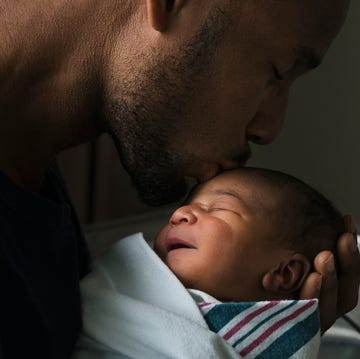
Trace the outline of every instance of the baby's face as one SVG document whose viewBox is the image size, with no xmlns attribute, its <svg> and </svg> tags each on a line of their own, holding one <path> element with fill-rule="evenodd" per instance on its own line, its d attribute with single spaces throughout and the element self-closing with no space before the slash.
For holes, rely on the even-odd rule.
<svg viewBox="0 0 360 359">
<path fill-rule="evenodd" d="M 194 288 L 204 291 L 220 300 L 229 301 L 261 300 L 264 295 L 261 283 L 264 274 L 279 262 L 284 250 L 275 245 L 274 233 L 276 233 L 270 212 L 278 203 L 275 194 L 255 186 L 247 176 L 237 172 L 231 171 L 220 175 L 202 185 L 197 189 L 187 205 L 179 208 L 173 213 L 167 226 L 162 229 L 155 242 L 155 250 L 161 258 L 187 288 Z"/>
</svg>

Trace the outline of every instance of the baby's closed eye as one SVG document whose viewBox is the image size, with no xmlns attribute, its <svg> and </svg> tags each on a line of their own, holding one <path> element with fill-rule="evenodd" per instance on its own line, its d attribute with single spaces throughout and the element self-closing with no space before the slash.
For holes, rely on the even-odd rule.
<svg viewBox="0 0 360 359">
<path fill-rule="evenodd" d="M 240 216 L 240 213 L 234 209 L 229 207 L 210 207 L 209 210 L 209 212 L 217 212 L 224 211 L 233 213 L 239 216 Z"/>
</svg>

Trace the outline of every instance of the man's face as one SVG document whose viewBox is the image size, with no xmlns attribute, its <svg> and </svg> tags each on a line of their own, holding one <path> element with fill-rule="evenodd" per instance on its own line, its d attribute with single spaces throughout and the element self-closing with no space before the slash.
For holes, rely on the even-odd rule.
<svg viewBox="0 0 360 359">
<path fill-rule="evenodd" d="M 115 141 L 123 163 L 144 201 L 154 205 L 178 199 L 185 191 L 184 177 L 189 176 L 201 181 L 211 178 L 222 170 L 243 166 L 250 154 L 249 142 L 267 144 L 277 136 L 283 124 L 290 88 L 295 79 L 319 64 L 342 24 L 347 8 L 345 0 L 328 1 L 324 0 L 272 1 L 234 1 L 224 2 L 212 1 L 202 12 L 208 14 L 206 18 L 189 19 L 187 28 L 180 33 L 178 27 L 167 35 L 148 38 L 149 45 L 139 40 L 141 50 L 132 45 L 129 58 L 122 62 L 116 60 L 116 50 L 107 75 L 106 114 L 107 125 Z M 119 46 L 119 52 L 125 50 Z M 189 16 L 189 9 L 184 16 Z"/>
<path fill-rule="evenodd" d="M 277 197 L 282 195 L 279 191 L 271 191 L 253 183 L 251 176 L 232 171 L 227 171 L 212 179 L 198 188 L 190 199 L 187 205 L 179 208 L 173 213 L 167 226 L 163 228 L 156 239 L 154 249 L 160 257 L 187 288 L 192 288 L 204 291 L 220 300 L 229 301 L 262 300 L 264 293 L 262 286 L 262 279 L 265 273 L 278 266 L 288 249 L 281 248 L 276 236 L 277 230 L 273 215 L 280 204 Z"/>
</svg>

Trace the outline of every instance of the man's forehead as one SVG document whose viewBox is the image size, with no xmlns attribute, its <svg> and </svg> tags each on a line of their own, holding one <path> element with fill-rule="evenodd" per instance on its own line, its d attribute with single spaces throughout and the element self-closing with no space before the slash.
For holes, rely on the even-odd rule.
<svg viewBox="0 0 360 359">
<path fill-rule="evenodd" d="M 338 33 L 344 22 L 347 13 L 349 2 L 348 0 L 269 0 L 265 1 L 255 1 L 248 7 L 253 7 L 249 14 L 253 19 L 253 31 L 255 41 L 258 36 L 264 40 L 263 46 L 267 46 L 269 55 L 274 57 L 281 56 L 283 60 L 293 58 L 305 69 L 310 70 L 319 66 L 331 43 Z"/>
<path fill-rule="evenodd" d="M 301 34 L 305 36 L 326 36 L 332 39 L 337 34 L 345 19 L 349 6 L 350 0 L 254 0 L 250 1 L 246 1 L 247 6 L 243 7 L 244 11 L 238 15 L 240 24 L 242 15 L 250 18 L 253 25 L 261 30 L 282 29 L 283 31 L 270 35 L 281 38 L 286 37 L 290 37 L 295 33 Z"/>
</svg>

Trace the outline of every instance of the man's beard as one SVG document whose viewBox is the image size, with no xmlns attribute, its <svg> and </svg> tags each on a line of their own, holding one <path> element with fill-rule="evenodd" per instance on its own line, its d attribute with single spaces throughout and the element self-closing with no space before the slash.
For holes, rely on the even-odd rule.
<svg viewBox="0 0 360 359">
<path fill-rule="evenodd" d="M 217 8 L 212 11 L 205 23 L 189 43 L 185 45 L 175 53 L 163 56 L 160 60 L 155 48 L 151 56 L 139 55 L 139 63 L 144 64 L 137 73 L 133 73 L 124 81 L 119 81 L 118 94 L 111 96 L 106 108 L 106 126 L 114 141 L 123 165 L 129 174 L 141 200 L 150 205 L 160 205 L 174 201 L 184 196 L 187 189 L 184 174 L 197 154 L 185 155 L 171 150 L 170 139 L 176 136 L 177 129 L 181 124 L 183 113 L 198 86 L 202 85 L 206 79 L 212 56 L 221 42 L 230 23 L 226 13 L 221 9 Z"/>
</svg>

